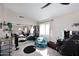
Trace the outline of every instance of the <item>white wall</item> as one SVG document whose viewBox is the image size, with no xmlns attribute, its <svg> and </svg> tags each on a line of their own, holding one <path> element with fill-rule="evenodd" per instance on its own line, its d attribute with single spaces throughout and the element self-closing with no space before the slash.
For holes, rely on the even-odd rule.
<svg viewBox="0 0 79 59">
<path fill-rule="evenodd" d="M 72 27 L 72 24 L 78 22 L 79 22 L 79 12 L 75 12 L 77 13 L 72 13 L 61 16 L 54 19 L 53 23 L 52 27 L 53 26 L 54 39 L 55 40 L 51 39 L 49 40 L 56 41 L 58 37 L 61 38 L 63 38 L 63 35 L 62 35 L 64 31 L 64 29 L 72 30 L 76 30 L 79 31 L 79 27 Z"/>
</svg>

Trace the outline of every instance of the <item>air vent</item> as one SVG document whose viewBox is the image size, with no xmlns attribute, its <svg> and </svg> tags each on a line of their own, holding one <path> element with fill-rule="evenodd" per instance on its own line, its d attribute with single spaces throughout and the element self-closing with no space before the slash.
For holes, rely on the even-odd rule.
<svg viewBox="0 0 79 59">
<path fill-rule="evenodd" d="M 20 25 L 22 24 L 18 24 L 16 25 Z"/>
<path fill-rule="evenodd" d="M 19 16 L 19 18 L 25 18 L 23 16 Z"/>
</svg>

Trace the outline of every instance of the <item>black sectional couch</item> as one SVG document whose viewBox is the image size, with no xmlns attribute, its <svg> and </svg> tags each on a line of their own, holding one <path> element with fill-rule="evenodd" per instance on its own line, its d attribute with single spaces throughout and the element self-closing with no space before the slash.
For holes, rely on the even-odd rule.
<svg viewBox="0 0 79 59">
<path fill-rule="evenodd" d="M 57 41 L 56 45 L 54 42 L 48 42 L 48 47 L 49 47 L 58 51 L 61 55 L 68 56 L 79 56 L 79 35 L 74 35 L 69 38 L 67 39 L 62 40 L 64 41 L 57 40 Z"/>
</svg>

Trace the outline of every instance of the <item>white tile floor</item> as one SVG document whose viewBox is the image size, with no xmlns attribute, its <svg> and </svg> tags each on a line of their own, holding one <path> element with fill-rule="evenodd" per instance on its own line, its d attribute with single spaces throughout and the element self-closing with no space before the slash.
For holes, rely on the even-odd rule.
<svg viewBox="0 0 79 59">
<path fill-rule="evenodd" d="M 20 42 L 19 45 L 19 50 L 15 51 L 13 48 L 12 56 L 61 56 L 58 52 L 52 49 L 47 47 L 48 48 L 42 49 L 37 48 L 35 52 L 28 54 L 24 53 L 23 50 L 26 46 L 33 45 L 34 45 L 34 42 L 32 41 L 28 41 L 24 42 Z"/>
</svg>

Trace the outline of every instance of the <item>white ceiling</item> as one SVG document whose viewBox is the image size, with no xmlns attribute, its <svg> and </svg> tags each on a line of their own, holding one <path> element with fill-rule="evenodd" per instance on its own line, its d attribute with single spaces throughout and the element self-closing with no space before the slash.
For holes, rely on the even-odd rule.
<svg viewBox="0 0 79 59">
<path fill-rule="evenodd" d="M 30 18 L 34 20 L 35 20 L 39 21 L 44 20 L 51 17 L 54 17 L 62 15 L 69 13 L 78 11 L 79 9 L 79 3 L 73 3 L 69 5 L 62 5 L 58 3 L 53 3 L 49 6 L 43 9 L 40 8 L 46 4 L 47 3 L 7 3 L 9 4 L 5 3 L 5 5 L 4 3 L 5 7 L 15 12 L 20 13 L 20 14 Z"/>
</svg>

